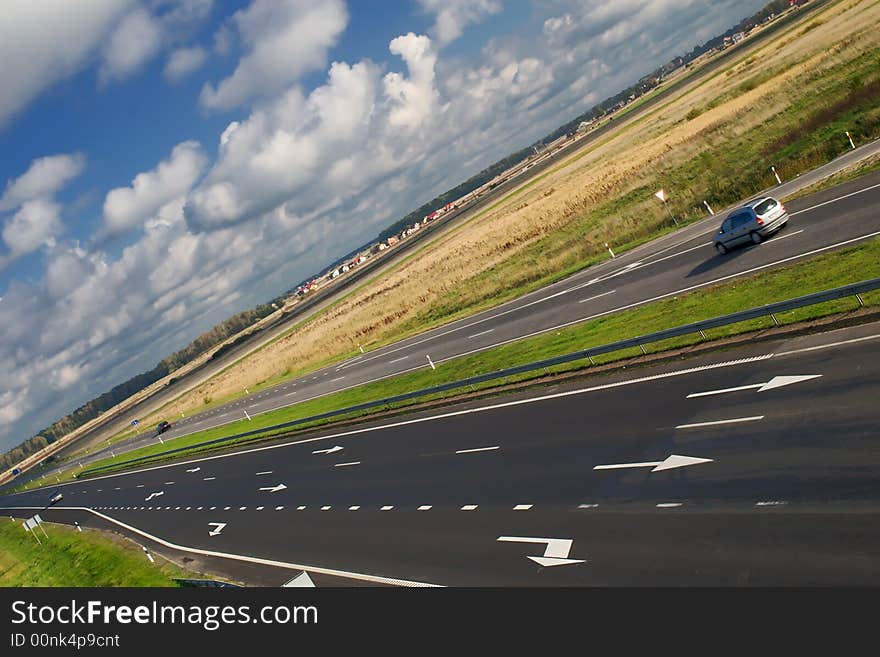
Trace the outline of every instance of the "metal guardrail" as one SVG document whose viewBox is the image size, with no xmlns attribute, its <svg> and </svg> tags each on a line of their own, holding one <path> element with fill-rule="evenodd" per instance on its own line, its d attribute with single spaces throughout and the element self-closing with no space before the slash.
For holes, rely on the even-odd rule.
<svg viewBox="0 0 880 657">
<path fill-rule="evenodd" d="M 775 314 L 848 297 L 856 297 L 860 305 L 864 305 L 860 295 L 880 288 L 880 277 L 754 308 L 651 333 L 518 366 L 512 367 L 374 401 L 364 403 L 295 420 L 166 451 L 113 464 L 86 469 L 77 474 L 77 478 L 126 465 L 133 465 L 168 455 L 288 428 L 359 411 L 430 395 L 546 368 L 630 348 L 641 347 L 644 353 L 644 345 L 696 333 L 702 333 L 706 330 L 768 316 L 778 325 Z"/>
</svg>

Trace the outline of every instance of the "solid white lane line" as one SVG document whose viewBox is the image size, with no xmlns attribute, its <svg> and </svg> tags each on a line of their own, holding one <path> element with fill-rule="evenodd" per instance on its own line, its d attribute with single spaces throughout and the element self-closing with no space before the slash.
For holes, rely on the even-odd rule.
<svg viewBox="0 0 880 657">
<path fill-rule="evenodd" d="M 611 291 L 607 292 L 589 297 L 584 299 L 579 300 L 578 303 L 583 303 L 606 296 L 612 294 L 616 292 L 616 289 Z"/>
<path fill-rule="evenodd" d="M 468 336 L 468 339 L 471 339 L 494 332 L 495 329 L 493 328 Z"/>
<path fill-rule="evenodd" d="M 783 506 L 788 504 L 788 501 L 760 501 L 755 503 L 755 507 L 774 506 Z"/>
<path fill-rule="evenodd" d="M 435 587 L 439 585 L 423 582 L 374 575 L 317 566 L 285 562 L 231 553 L 200 549 L 173 543 L 86 507 L 64 507 L 89 512 L 134 533 L 171 549 L 181 551 L 213 557 L 226 558 L 245 562 L 271 566 L 325 575 L 398 586 Z M 41 509 L 44 507 L 16 507 L 21 508 Z"/>
<path fill-rule="evenodd" d="M 473 504 L 471 505 L 465 505 L 461 507 L 462 512 L 463 511 L 472 511 L 477 509 L 478 505 Z"/>
<path fill-rule="evenodd" d="M 480 452 L 487 451 L 491 451 L 500 449 L 500 446 L 493 446 L 489 447 L 476 448 L 457 450 L 454 454 L 460 454 Z"/>
<path fill-rule="evenodd" d="M 879 183 L 874 185 L 870 186 L 839 197 L 834 198 L 829 200 L 794 212 L 790 212 L 788 216 L 792 216 L 816 209 L 851 197 L 880 187 Z"/>
<path fill-rule="evenodd" d="M 513 509 L 518 511 L 529 510 L 534 506 L 531 504 L 519 504 L 513 507 Z"/>
<path fill-rule="evenodd" d="M 361 463 L 360 461 L 356 461 L 354 462 L 350 462 L 335 464 L 334 467 L 344 467 L 357 465 Z"/>
<path fill-rule="evenodd" d="M 762 416 L 754 416 L 730 419 L 714 421 L 677 425 L 675 429 L 695 428 L 730 424 L 757 421 L 762 419 L 766 416 L 760 415 Z"/>
<path fill-rule="evenodd" d="M 264 472 L 258 472 L 254 474 L 257 476 L 271 474 L 274 472 L 272 471 L 262 471 Z"/>
<path fill-rule="evenodd" d="M 655 505 L 658 508 L 674 508 L 681 507 L 683 503 L 660 503 Z"/>
<path fill-rule="evenodd" d="M 386 506 L 382 506 L 380 510 L 383 511 L 389 511 L 393 509 L 395 507 L 392 505 L 384 505 Z"/>
<path fill-rule="evenodd" d="M 876 334 L 868 336 L 841 341 L 815 346 L 780 352 L 774 355 L 777 356 L 784 356 L 802 353 L 856 343 L 880 338 L 880 334 Z"/>
<path fill-rule="evenodd" d="M 430 505 L 421 505 L 423 506 L 419 506 L 417 510 L 420 511 L 426 511 L 431 509 L 433 507 Z"/>
</svg>

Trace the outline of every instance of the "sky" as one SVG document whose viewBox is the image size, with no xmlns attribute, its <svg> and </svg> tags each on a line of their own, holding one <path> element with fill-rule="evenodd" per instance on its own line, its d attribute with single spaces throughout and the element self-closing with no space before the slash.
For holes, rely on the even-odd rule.
<svg viewBox="0 0 880 657">
<path fill-rule="evenodd" d="M 0 306 L 0 451 L 5 451 L 97 395 L 146 370 L 231 314 L 270 300 L 368 240 L 392 222 L 508 154 L 531 143 L 677 55 L 685 53 L 760 9 L 765 0 L 162 0 L 3 0 L 0 10 Z"/>
</svg>

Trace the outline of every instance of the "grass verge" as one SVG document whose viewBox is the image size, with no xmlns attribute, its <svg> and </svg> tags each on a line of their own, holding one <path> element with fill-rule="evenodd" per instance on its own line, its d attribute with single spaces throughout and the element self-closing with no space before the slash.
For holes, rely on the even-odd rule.
<svg viewBox="0 0 880 657">
<path fill-rule="evenodd" d="M 302 418 L 398 394 L 612 342 L 688 323 L 880 276 L 880 240 L 875 239 L 847 249 L 817 256 L 801 262 L 669 298 L 519 341 L 441 363 L 436 370 L 422 369 L 300 403 L 229 424 L 137 450 L 95 463 L 92 467 L 113 466 L 134 458 L 166 458 L 161 454 L 169 449 L 189 448 L 175 457 L 190 455 L 205 449 L 199 443 Z M 855 299 L 842 299 L 776 315 L 780 324 L 790 324 L 855 309 L 859 305 Z M 302 425 L 297 430 L 311 429 L 321 425 L 457 395 L 461 391 L 451 391 L 405 402 Z M 706 340 L 718 339 L 768 326 L 772 320 L 764 318 L 706 331 Z M 698 333 L 647 345 L 649 354 L 703 342 Z M 485 383 L 474 389 L 483 390 L 540 377 L 544 373 L 534 372 Z M 210 446 L 214 449 L 291 432 L 287 430 L 275 430 Z M 639 349 L 629 349 L 595 358 L 597 365 L 638 355 Z M 579 361 L 548 369 L 549 374 L 590 368 L 590 363 Z M 880 305 L 880 290 L 861 296 L 867 306 Z"/>
<path fill-rule="evenodd" d="M 20 519 L 13 522 L 5 518 L 0 521 L 0 587 L 176 587 L 173 577 L 192 578 L 191 574 L 157 556 L 155 565 L 148 562 L 141 548 L 126 539 L 91 530 L 78 531 L 65 525 L 44 524 L 48 539 L 37 529 L 43 543 L 39 546 L 30 533 L 24 530 Z"/>
</svg>

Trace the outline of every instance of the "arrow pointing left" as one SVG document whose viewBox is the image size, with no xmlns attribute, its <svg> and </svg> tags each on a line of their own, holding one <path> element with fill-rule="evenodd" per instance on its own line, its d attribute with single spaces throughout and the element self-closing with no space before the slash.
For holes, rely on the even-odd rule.
<svg viewBox="0 0 880 657">
<path fill-rule="evenodd" d="M 585 559 L 572 559 L 568 558 L 573 543 L 572 539 L 549 538 L 502 536 L 495 539 L 500 542 L 519 542 L 526 543 L 547 544 L 543 556 L 527 556 L 527 558 L 545 567 L 583 563 Z"/>
<path fill-rule="evenodd" d="M 261 491 L 276 492 L 287 488 L 286 484 L 280 483 L 275 486 L 271 487 L 264 487 L 258 489 Z"/>
<path fill-rule="evenodd" d="M 208 532 L 210 536 L 214 536 L 219 535 L 222 531 L 227 525 L 227 523 L 222 523 L 212 522 L 208 525 L 214 527 L 214 529 Z"/>
<path fill-rule="evenodd" d="M 161 496 L 164 495 L 164 491 L 160 491 L 156 492 L 153 492 L 148 495 L 145 499 L 145 501 L 149 501 L 155 497 Z"/>
<path fill-rule="evenodd" d="M 302 573 L 289 581 L 282 586 L 285 587 L 307 587 L 314 588 L 315 585 L 310 577 L 306 571 L 303 571 Z"/>
</svg>

